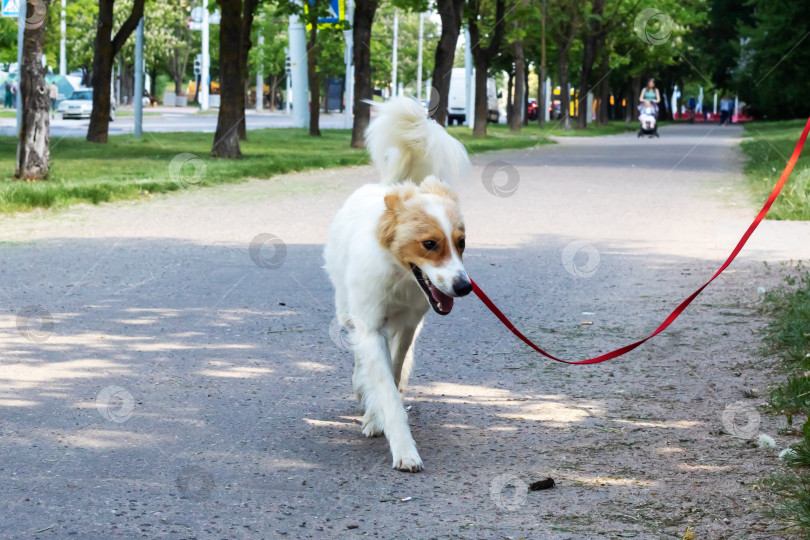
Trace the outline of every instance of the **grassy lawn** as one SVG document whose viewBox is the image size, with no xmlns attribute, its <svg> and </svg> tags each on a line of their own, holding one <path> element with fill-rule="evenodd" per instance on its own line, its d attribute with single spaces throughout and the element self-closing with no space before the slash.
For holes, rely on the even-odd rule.
<svg viewBox="0 0 810 540">
<path fill-rule="evenodd" d="M 350 130 L 323 130 L 322 138 L 310 138 L 304 129 L 267 129 L 248 132 L 248 141 L 241 143 L 243 160 L 220 160 L 209 157 L 213 135 L 194 132 L 147 134 L 139 140 L 129 135 L 111 136 L 108 145 L 89 144 L 82 138 L 63 138 L 52 141 L 51 155 L 52 163 L 50 179 L 44 182 L 12 182 L 17 142 L 15 137 L 0 136 L 0 212 L 30 211 L 35 208 L 60 208 L 79 202 L 97 203 L 125 199 L 133 199 L 190 188 L 240 182 L 253 178 L 268 178 L 285 172 L 363 164 L 369 162 L 365 150 L 350 149 Z M 537 130 L 524 129 L 520 135 L 511 134 L 505 127 L 494 127 L 486 139 L 473 139 L 470 130 L 465 128 L 451 128 L 451 133 L 462 141 L 471 153 L 513 148 L 524 148 L 550 142 L 541 138 Z"/>
<path fill-rule="evenodd" d="M 547 122 L 546 127 L 539 131 L 554 136 L 588 137 L 612 135 L 630 132 L 634 132 L 638 130 L 638 123 L 633 123 L 629 124 L 623 121 L 610 121 L 606 126 L 598 126 L 590 123 L 586 129 L 573 129 L 565 131 L 560 128 L 557 122 Z M 572 118 L 572 124 L 575 122 Z"/>
<path fill-rule="evenodd" d="M 754 122 L 745 125 L 745 138 L 742 143 L 742 150 L 749 157 L 744 169 L 757 201 L 764 201 L 774 186 L 785 166 L 805 125 L 805 119 L 777 122 Z M 790 178 L 768 215 L 768 219 L 787 220 L 810 220 L 810 148 L 806 148 L 798 161 Z"/>
<path fill-rule="evenodd" d="M 774 410 L 786 416 L 794 434 L 797 442 L 791 446 L 793 453 L 785 458 L 787 468 L 774 479 L 774 488 L 786 499 L 781 512 L 784 518 L 798 527 L 806 538 L 810 531 L 810 422 L 807 417 L 810 413 L 810 327 L 810 272 L 800 265 L 798 277 L 793 276 L 788 278 L 786 287 L 768 295 L 768 307 L 774 320 L 769 326 L 766 341 L 772 350 L 779 355 L 788 377 L 787 381 L 771 388 L 771 404 Z"/>
</svg>

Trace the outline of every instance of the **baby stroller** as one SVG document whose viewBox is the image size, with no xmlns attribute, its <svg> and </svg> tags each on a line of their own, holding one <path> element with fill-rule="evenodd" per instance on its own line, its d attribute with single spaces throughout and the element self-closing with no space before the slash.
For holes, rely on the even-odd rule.
<svg viewBox="0 0 810 540">
<path fill-rule="evenodd" d="M 651 138 L 653 137 L 659 137 L 657 129 L 657 112 L 654 106 L 650 102 L 646 101 L 638 107 L 640 113 L 639 116 L 640 127 L 637 136 L 639 138 L 645 135 Z"/>
</svg>

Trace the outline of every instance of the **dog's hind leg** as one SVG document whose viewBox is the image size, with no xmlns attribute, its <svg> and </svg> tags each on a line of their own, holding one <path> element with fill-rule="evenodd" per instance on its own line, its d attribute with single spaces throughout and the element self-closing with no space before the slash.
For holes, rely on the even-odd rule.
<svg viewBox="0 0 810 540">
<path fill-rule="evenodd" d="M 394 336 L 392 341 L 393 371 L 395 383 L 403 400 L 408 384 L 410 374 L 413 366 L 414 348 L 416 340 L 422 328 L 422 320 L 415 326 L 407 326 L 399 330 Z"/>
<path fill-rule="evenodd" d="M 393 467 L 400 470 L 416 472 L 422 469 L 422 463 L 408 425 L 408 418 L 395 383 L 392 368 L 392 361 L 386 337 L 381 332 L 370 332 L 357 344 L 354 380 L 356 388 L 362 396 L 362 401 L 366 411 L 363 419 L 375 422 L 364 426 L 364 433 L 381 428 L 388 440 L 393 458 Z"/>
</svg>

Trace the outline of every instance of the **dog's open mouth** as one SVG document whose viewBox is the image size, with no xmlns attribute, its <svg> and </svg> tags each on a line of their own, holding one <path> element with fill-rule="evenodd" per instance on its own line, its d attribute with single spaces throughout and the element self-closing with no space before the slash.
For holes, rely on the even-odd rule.
<svg viewBox="0 0 810 540">
<path fill-rule="evenodd" d="M 425 293 L 430 304 L 436 313 L 443 315 L 447 315 L 452 310 L 454 299 L 440 291 L 416 265 L 410 264 L 417 281 Z"/>
</svg>

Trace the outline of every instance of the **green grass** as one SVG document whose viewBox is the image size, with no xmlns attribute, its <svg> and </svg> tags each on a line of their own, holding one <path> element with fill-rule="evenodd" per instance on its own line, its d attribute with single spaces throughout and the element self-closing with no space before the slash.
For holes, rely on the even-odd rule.
<svg viewBox="0 0 810 540">
<path fill-rule="evenodd" d="M 1 110 L 0 111 L 0 118 L 15 118 L 16 116 L 16 111 L 12 109 L 11 110 L 5 109 Z"/>
<path fill-rule="evenodd" d="M 753 122 L 745 125 L 745 138 L 742 143 L 742 150 L 749 157 L 744 169 L 756 200 L 761 201 L 766 199 L 782 172 L 793 150 L 805 124 L 805 119 L 777 122 Z M 798 161 L 790 178 L 768 215 L 768 219 L 785 220 L 810 220 L 810 148 L 806 148 Z"/>
<path fill-rule="evenodd" d="M 766 342 L 773 351 L 779 354 L 788 376 L 787 381 L 771 388 L 771 404 L 774 409 L 787 417 L 788 425 L 792 428 L 797 418 L 804 422 L 798 434 L 798 442 L 792 445 L 795 454 L 785 460 L 787 469 L 776 478 L 775 488 L 785 500 L 781 513 L 786 519 L 794 524 L 807 536 L 810 532 L 810 419 L 810 342 L 810 272 L 800 265 L 798 278 L 790 276 L 787 280 L 787 286 L 769 294 L 767 305 L 773 319 L 768 328 Z"/>
<path fill-rule="evenodd" d="M 117 200 L 142 198 L 157 193 L 166 193 L 190 188 L 242 182 L 250 178 L 267 178 L 288 172 L 368 163 L 366 151 L 349 148 L 350 130 L 323 130 L 321 138 L 311 138 L 304 129 L 267 129 L 248 132 L 248 141 L 241 143 L 243 160 L 214 159 L 209 156 L 213 134 L 184 132 L 180 133 L 149 133 L 139 140 L 129 135 L 112 136 L 107 144 L 91 144 L 80 138 L 61 138 L 52 141 L 51 156 L 52 165 L 49 180 L 42 182 L 24 182 L 12 181 L 17 142 L 15 137 L 0 137 L 0 212 L 29 211 L 36 208 L 62 208 L 80 202 L 98 203 Z M 517 136 L 504 129 L 494 128 L 486 139 L 473 139 L 469 129 L 452 128 L 451 132 L 461 140 L 471 153 L 512 148 L 524 148 L 547 142 L 526 130 Z M 200 161 L 192 160 L 172 173 L 169 166 L 174 158 L 177 166 L 185 161 L 179 155 L 185 153 L 197 156 Z M 204 177 L 196 172 L 195 166 L 204 171 Z"/>
</svg>

